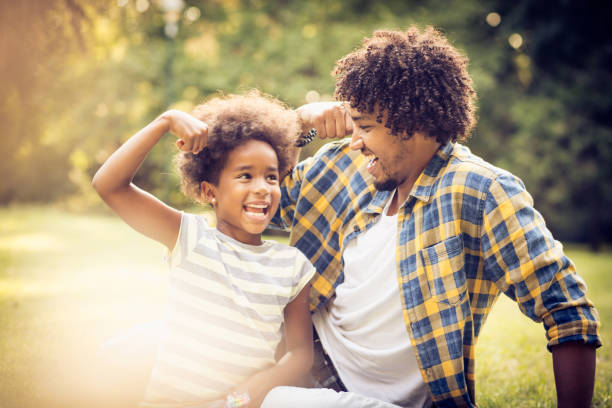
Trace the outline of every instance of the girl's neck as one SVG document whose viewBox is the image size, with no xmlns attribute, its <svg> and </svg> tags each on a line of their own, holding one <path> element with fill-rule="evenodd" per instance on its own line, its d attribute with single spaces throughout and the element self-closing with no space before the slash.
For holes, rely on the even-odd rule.
<svg viewBox="0 0 612 408">
<path fill-rule="evenodd" d="M 222 221 L 218 221 L 216 228 L 219 232 L 228 237 L 243 244 L 254 246 L 259 246 L 263 244 L 263 241 L 261 237 L 261 233 L 257 234 L 241 230 L 237 230 L 234 228 L 232 228 Z"/>
</svg>

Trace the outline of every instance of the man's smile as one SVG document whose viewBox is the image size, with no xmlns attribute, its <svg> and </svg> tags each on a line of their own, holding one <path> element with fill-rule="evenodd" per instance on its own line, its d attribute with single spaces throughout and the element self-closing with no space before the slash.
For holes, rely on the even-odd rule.
<svg viewBox="0 0 612 408">
<path fill-rule="evenodd" d="M 379 160 L 378 157 L 373 156 L 369 161 L 368 166 L 367 165 L 368 172 L 372 173 L 373 170 L 375 165 L 377 164 Z"/>
</svg>

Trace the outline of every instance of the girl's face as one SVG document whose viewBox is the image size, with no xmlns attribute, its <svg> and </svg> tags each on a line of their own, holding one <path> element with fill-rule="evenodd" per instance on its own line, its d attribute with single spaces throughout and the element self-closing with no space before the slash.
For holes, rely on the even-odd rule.
<svg viewBox="0 0 612 408">
<path fill-rule="evenodd" d="M 204 190 L 208 196 L 209 200 L 214 197 L 214 207 L 217 218 L 217 229 L 227 235 L 246 244 L 261 245 L 261 234 L 270 222 L 278 207 L 280 199 L 280 193 L 277 155 L 271 146 L 265 142 L 257 140 L 250 140 L 230 152 L 225 166 L 220 175 L 219 181 L 217 186 L 208 183 Z"/>
</svg>

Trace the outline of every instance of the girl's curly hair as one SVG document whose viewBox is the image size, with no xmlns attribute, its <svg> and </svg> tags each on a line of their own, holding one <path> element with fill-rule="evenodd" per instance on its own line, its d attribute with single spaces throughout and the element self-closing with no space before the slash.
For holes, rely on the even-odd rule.
<svg viewBox="0 0 612 408">
<path fill-rule="evenodd" d="M 337 80 L 335 94 L 336 99 L 348 101 L 354 109 L 371 114 L 377 112 L 377 122 L 382 123 L 383 113 L 387 111 L 388 115 L 385 125 L 392 133 L 408 139 L 418 130 L 444 144 L 449 141 L 465 140 L 475 124 L 475 102 L 476 96 L 467 68 L 468 59 L 451 46 L 442 34 L 429 25 L 422 33 L 417 27 L 411 26 L 406 32 L 396 31 L 376 31 L 372 38 L 365 38 L 363 46 L 338 61 L 332 74 Z"/>
<path fill-rule="evenodd" d="M 279 173 L 282 176 L 287 173 L 291 158 L 295 151 L 295 145 L 299 131 L 297 114 L 279 101 L 258 91 L 252 91 L 244 95 L 236 95 L 218 96 L 194 108 L 192 115 L 208 124 L 208 139 L 207 146 L 197 154 L 182 152 L 175 155 L 175 165 L 181 176 L 182 191 L 191 198 L 201 201 L 201 184 L 204 180 L 217 186 L 222 171 L 232 150 L 250 140 L 259 140 L 268 143 L 275 151 L 278 159 Z"/>
</svg>

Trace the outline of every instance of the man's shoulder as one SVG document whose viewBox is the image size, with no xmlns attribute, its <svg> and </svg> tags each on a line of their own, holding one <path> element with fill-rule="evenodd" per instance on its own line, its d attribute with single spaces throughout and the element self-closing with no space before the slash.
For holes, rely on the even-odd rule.
<svg viewBox="0 0 612 408">
<path fill-rule="evenodd" d="M 313 156 L 315 160 L 335 158 L 346 156 L 353 157 L 360 152 L 355 152 L 350 149 L 350 138 L 344 138 L 346 139 L 335 140 L 327 143 L 321 147 L 319 149 Z"/>
<path fill-rule="evenodd" d="M 449 169 L 456 171 L 467 171 L 477 173 L 489 178 L 494 178 L 503 173 L 508 173 L 508 172 L 496 166 L 473 153 L 467 146 L 456 143 L 452 151 L 449 163 Z"/>
<path fill-rule="evenodd" d="M 350 178 L 358 174 L 361 176 L 360 179 L 368 179 L 368 175 L 365 171 L 367 161 L 360 151 L 355 151 L 350 148 L 350 139 L 346 139 L 338 140 L 327 143 L 320 148 L 313 156 L 307 159 L 300 164 L 306 172 L 305 178 L 311 181 L 316 180 L 325 179 L 330 181 L 337 180 L 341 173 L 344 177 L 342 178 Z"/>
<path fill-rule="evenodd" d="M 445 175 L 452 174 L 456 180 L 461 180 L 465 179 L 466 184 L 470 187 L 480 190 L 485 189 L 495 180 L 518 180 L 518 178 L 508 171 L 494 165 L 475 154 L 466 146 L 456 143 L 451 153 L 448 165 L 445 170 Z"/>
</svg>

